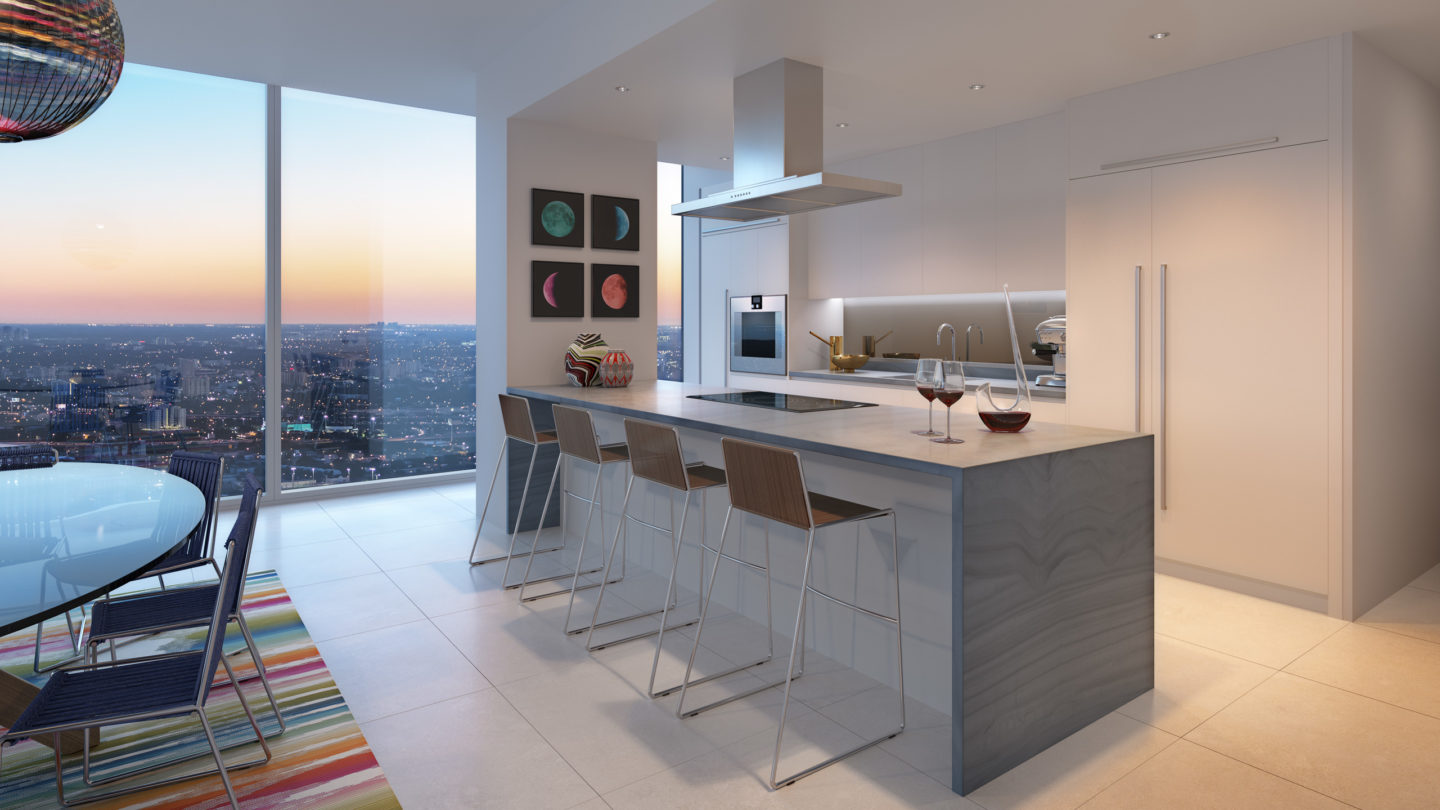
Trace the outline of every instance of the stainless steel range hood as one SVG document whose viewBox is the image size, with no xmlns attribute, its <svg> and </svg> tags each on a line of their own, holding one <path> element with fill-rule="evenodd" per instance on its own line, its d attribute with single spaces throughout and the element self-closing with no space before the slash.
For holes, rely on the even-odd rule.
<svg viewBox="0 0 1440 810">
<path fill-rule="evenodd" d="M 674 215 L 745 221 L 830 208 L 835 206 L 899 196 L 903 190 L 900 184 L 847 176 L 823 171 L 823 73 L 819 67 L 784 58 L 734 79 L 734 185 L 733 189 L 671 206 Z"/>
</svg>

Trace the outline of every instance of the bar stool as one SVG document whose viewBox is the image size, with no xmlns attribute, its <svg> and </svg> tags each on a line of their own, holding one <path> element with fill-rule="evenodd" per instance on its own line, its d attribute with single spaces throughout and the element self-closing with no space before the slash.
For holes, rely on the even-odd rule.
<svg viewBox="0 0 1440 810">
<path fill-rule="evenodd" d="M 506 441 L 502 444 L 470 553 L 469 561 L 473 567 L 502 561 L 506 563 L 502 583 L 506 589 L 520 588 L 522 583 L 509 584 L 510 565 L 515 558 L 515 545 L 531 482 L 539 447 L 556 442 L 559 437 L 552 431 L 535 431 L 528 399 L 502 393 L 498 395 Z M 514 528 L 511 533 L 508 552 L 477 561 L 475 555 L 480 543 L 482 529 L 506 452 L 510 444 L 510 439 L 530 446 L 530 457 Z M 563 541 L 560 545 L 540 550 L 534 553 L 547 553 L 565 548 Z"/>
<path fill-rule="evenodd" d="M 785 679 L 686 712 L 683 708 L 686 688 L 692 684 L 690 677 L 715 584 L 720 554 L 713 566 L 677 708 L 677 716 L 690 717 L 706 710 L 782 684 L 785 688 L 769 784 L 772 790 L 789 785 L 842 759 L 897 736 L 905 727 L 904 687 L 898 563 L 898 529 L 893 508 L 876 508 L 808 491 L 798 452 L 727 437 L 722 439 L 722 449 L 729 480 L 731 504 L 726 513 L 719 549 L 723 551 L 731 515 L 736 510 L 807 531 L 801 590 Z M 796 667 L 798 649 L 802 670 L 804 650 L 802 639 L 808 599 L 811 594 L 896 626 L 901 722 L 897 729 L 782 779 L 776 778 L 793 680 L 799 676 Z M 895 584 L 895 615 L 889 616 L 828 594 L 809 584 L 816 531 L 823 528 L 889 516 L 892 523 L 892 555 Z M 767 564 L 769 555 L 768 535 L 766 539 Z"/>
<path fill-rule="evenodd" d="M 688 465 L 684 463 L 678 432 L 675 428 L 627 418 L 624 423 L 631 459 L 631 469 L 621 513 L 621 522 L 611 543 L 586 642 L 587 650 L 596 651 L 625 642 L 656 636 L 657 644 L 649 688 L 653 696 L 655 674 L 665 631 L 696 624 L 698 618 L 674 625 L 667 625 L 669 613 L 677 600 L 676 575 L 692 493 L 699 492 L 701 497 L 701 549 L 705 548 L 705 518 L 709 489 L 726 485 L 725 472 L 700 462 Z M 671 537 L 672 562 L 663 608 L 601 622 L 599 616 L 622 529 L 630 520 Z M 629 514 L 630 497 L 637 477 L 666 488 L 670 520 L 669 528 L 658 526 Z M 593 630 L 657 614 L 662 614 L 659 628 L 597 644 L 593 643 Z M 684 495 L 678 532 L 674 518 L 674 493 Z M 704 561 L 703 552 L 700 561 L 698 594 L 704 591 Z"/>
<path fill-rule="evenodd" d="M 519 597 L 522 603 L 557 595 L 570 594 L 565 623 L 566 632 L 571 634 L 570 619 L 573 612 L 575 591 L 598 587 L 602 582 L 579 586 L 580 576 L 602 570 L 598 568 L 583 570 L 584 553 L 596 507 L 600 506 L 600 527 L 602 555 L 604 530 L 603 487 L 604 467 L 610 464 L 629 463 L 629 450 L 625 442 L 601 445 L 590 413 L 586 410 L 555 404 L 552 408 L 562 461 L 567 457 L 595 466 L 595 482 L 589 497 L 573 492 L 567 486 L 562 489 L 562 498 L 569 497 L 588 504 L 587 515 L 581 538 L 574 572 L 544 579 L 537 579 L 532 582 L 570 578 L 570 587 L 535 595 L 526 595 L 525 587 L 531 584 L 530 573 L 540 536 L 562 464 L 558 461 L 552 476 L 531 552 L 528 558 Z M 562 532 L 564 528 L 562 499 Z"/>
</svg>

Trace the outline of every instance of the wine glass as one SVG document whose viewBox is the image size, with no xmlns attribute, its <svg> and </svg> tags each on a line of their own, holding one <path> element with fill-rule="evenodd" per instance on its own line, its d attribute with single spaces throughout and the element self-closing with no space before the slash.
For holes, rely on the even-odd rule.
<svg viewBox="0 0 1440 810">
<path fill-rule="evenodd" d="M 942 435 L 933 429 L 933 402 L 935 398 L 935 388 L 940 376 L 940 360 L 932 358 L 923 358 L 918 360 L 914 379 L 917 390 L 929 402 L 929 427 L 925 430 L 915 430 L 911 432 L 916 435 L 934 437 Z"/>
<path fill-rule="evenodd" d="M 946 433 L 944 437 L 930 439 L 934 442 L 945 444 L 963 443 L 964 439 L 956 439 L 951 436 L 950 417 L 950 408 L 964 395 L 965 381 L 962 363 L 957 361 L 945 361 L 940 363 L 940 376 L 934 388 L 934 396 L 946 406 Z"/>
</svg>

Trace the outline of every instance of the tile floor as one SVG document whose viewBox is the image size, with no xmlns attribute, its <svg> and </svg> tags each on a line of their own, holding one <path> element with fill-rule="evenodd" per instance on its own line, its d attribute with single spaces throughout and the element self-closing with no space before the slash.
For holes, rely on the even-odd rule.
<svg viewBox="0 0 1440 810">
<path fill-rule="evenodd" d="M 473 483 L 263 508 L 252 567 L 277 568 L 397 793 L 407 807 L 645 808 L 758 806 L 1015 808 L 1440 808 L 1440 566 L 1352 623 L 1164 576 L 1157 577 L 1156 688 L 964 798 L 949 792 L 949 718 L 912 703 L 905 734 L 777 793 L 765 789 L 779 699 L 775 689 L 683 722 L 674 718 L 674 699 L 644 700 L 653 647 L 640 641 L 587 655 L 579 638 L 563 636 L 564 598 L 546 599 L 522 607 L 499 585 L 499 566 L 469 567 L 465 560 L 474 530 Z M 811 677 L 797 682 L 784 767 L 855 740 L 884 722 L 895 693 L 823 661 L 810 661 Z M 686 629 L 668 635 L 659 681 L 678 680 L 691 636 Z M 696 665 L 702 670 L 724 664 L 726 623 L 719 619 Z M 755 685 L 776 672 L 774 664 L 724 682 Z"/>
</svg>

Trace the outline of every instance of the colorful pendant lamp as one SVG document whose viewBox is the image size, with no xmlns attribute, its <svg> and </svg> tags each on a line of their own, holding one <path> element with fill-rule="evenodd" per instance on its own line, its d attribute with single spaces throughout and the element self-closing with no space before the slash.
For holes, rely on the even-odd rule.
<svg viewBox="0 0 1440 810">
<path fill-rule="evenodd" d="M 124 55 L 123 29 L 112 0 L 0 0 L 0 143 L 11 143 L 53 136 L 82 122 L 110 96 L 121 74 Z"/>
</svg>

